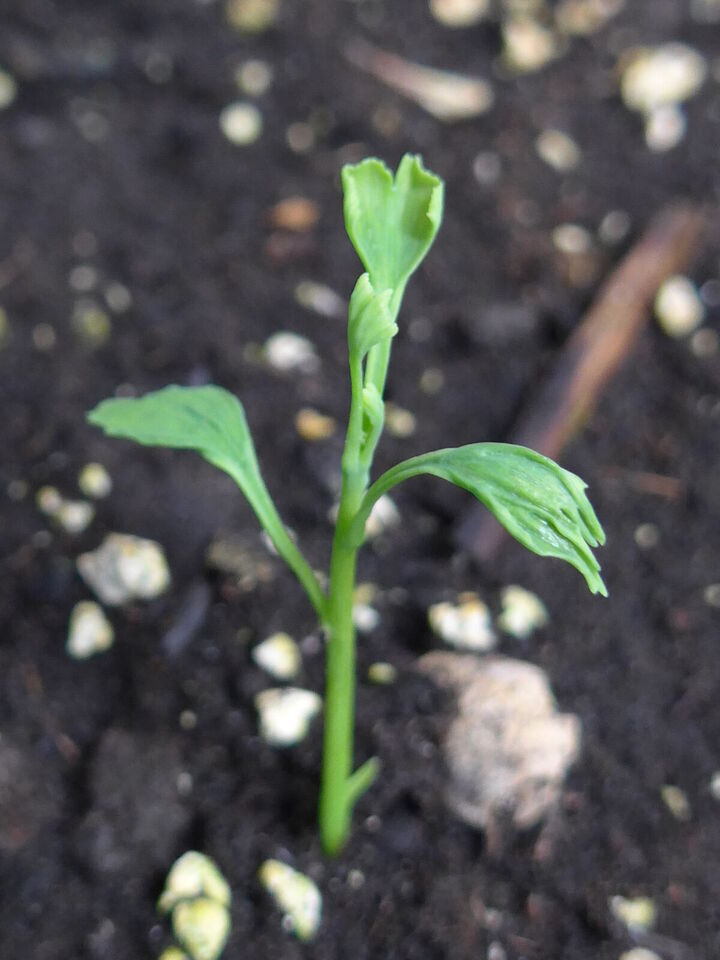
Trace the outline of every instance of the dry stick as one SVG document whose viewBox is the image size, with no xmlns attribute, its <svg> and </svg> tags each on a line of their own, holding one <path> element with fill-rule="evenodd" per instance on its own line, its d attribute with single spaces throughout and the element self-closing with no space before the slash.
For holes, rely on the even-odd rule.
<svg viewBox="0 0 720 960">
<path fill-rule="evenodd" d="M 645 234 L 629 252 L 604 284 L 587 314 L 566 344 L 554 369 L 527 406 L 510 438 L 510 442 L 528 446 L 554 459 L 586 422 L 603 389 L 632 350 L 647 320 L 649 307 L 659 286 L 667 277 L 684 269 L 692 257 L 700 239 L 705 218 L 704 211 L 690 204 L 677 204 L 664 209 L 654 218 Z M 492 560 L 505 538 L 504 529 L 484 509 L 473 506 L 460 521 L 456 533 L 456 541 L 484 565 Z"/>
</svg>

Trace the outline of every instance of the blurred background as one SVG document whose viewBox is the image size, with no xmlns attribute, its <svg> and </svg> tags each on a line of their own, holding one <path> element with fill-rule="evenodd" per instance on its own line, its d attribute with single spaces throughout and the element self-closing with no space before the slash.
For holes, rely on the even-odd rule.
<svg viewBox="0 0 720 960">
<path fill-rule="evenodd" d="M 720 4 L 715 0 L 121 0 L 111 3 L 4 0 L 0 7 L 0 477 L 2 549 L 0 663 L 0 957 L 113 959 L 159 956 L 170 934 L 153 907 L 172 860 L 192 846 L 217 858 L 234 890 L 233 931 L 225 956 L 454 958 L 608 960 L 640 947 L 665 960 L 716 957 L 720 952 L 720 736 L 718 626 L 720 603 L 720 241 L 717 212 L 720 135 Z M 379 752 L 387 773 L 363 804 L 347 857 L 329 865 L 319 855 L 313 825 L 320 730 L 290 753 L 274 751 L 258 736 L 254 697 L 269 682 L 248 652 L 256 641 L 283 630 L 302 642 L 304 687 L 322 689 L 322 644 L 300 590 L 260 541 L 253 517 L 228 478 L 194 458 L 105 441 L 83 415 L 105 396 L 138 394 L 171 383 L 218 383 L 243 398 L 268 486 L 315 566 L 326 564 L 348 396 L 344 311 L 360 266 L 343 230 L 341 165 L 375 154 L 393 167 L 409 151 L 446 180 L 446 215 L 436 245 L 407 292 L 389 378 L 387 431 L 378 454 L 379 468 L 428 449 L 480 440 L 547 440 L 547 424 L 561 424 L 552 454 L 585 479 L 609 540 L 601 558 L 611 599 L 592 598 L 574 571 L 479 537 L 467 494 L 426 480 L 401 489 L 361 563 L 367 629 L 361 641 L 358 752 Z M 508 584 L 521 584 L 542 599 L 550 622 L 535 632 L 492 632 L 499 652 L 543 667 L 562 710 L 580 718 L 583 747 L 550 820 L 529 830 L 478 834 L 445 811 L 441 739 L 450 707 L 413 672 L 416 657 L 444 643 L 428 626 L 428 608 L 474 591 L 495 616 Z M 286 932 L 255 876 L 263 858 L 280 855 L 314 877 L 323 891 L 325 920 L 313 945 L 304 948 Z M 124 594 L 109 557 L 87 561 L 112 532 L 150 539 L 158 548 L 129 543 L 144 587 Z M 385 689 L 364 679 L 377 660 L 393 665 L 398 681 Z M 590 337 L 574 337 L 594 304 L 600 312 Z M 629 925 L 616 897 L 645 907 Z"/>
</svg>

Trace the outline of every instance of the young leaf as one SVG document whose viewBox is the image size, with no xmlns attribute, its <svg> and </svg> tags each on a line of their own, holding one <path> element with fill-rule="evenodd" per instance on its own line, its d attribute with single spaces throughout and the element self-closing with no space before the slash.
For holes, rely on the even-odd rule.
<svg viewBox="0 0 720 960">
<path fill-rule="evenodd" d="M 361 539 L 365 521 L 375 501 L 384 493 L 405 479 L 424 473 L 445 479 L 469 491 L 485 504 L 512 536 L 537 555 L 561 558 L 583 573 L 591 593 L 608 594 L 599 572 L 600 567 L 591 549 L 604 543 L 606 537 L 584 492 L 586 486 L 581 479 L 540 454 L 520 446 L 496 443 L 480 443 L 436 451 L 401 463 L 384 474 L 368 491 L 355 522 L 354 537 Z"/>
<path fill-rule="evenodd" d="M 358 280 L 352 294 L 349 307 L 348 339 L 350 354 L 362 359 L 375 344 L 392 338 L 398 331 L 397 325 L 390 314 L 389 305 L 392 294 L 390 288 L 379 294 L 371 284 L 368 274 L 364 272 Z"/>
<path fill-rule="evenodd" d="M 439 228 L 442 217 L 444 188 L 441 180 L 423 167 L 419 156 L 404 155 L 394 179 L 392 173 L 380 160 L 373 158 L 343 168 L 342 175 L 346 230 L 377 291 L 393 290 L 396 314 L 405 285 L 428 251 Z"/>
<path fill-rule="evenodd" d="M 195 450 L 209 462 L 230 475 L 245 494 L 261 524 L 269 534 L 279 552 L 297 575 L 321 617 L 324 600 L 315 576 L 287 533 L 262 478 L 250 432 L 242 405 L 231 393 L 217 386 L 183 387 L 172 385 L 139 398 L 116 398 L 103 401 L 87 415 L 89 422 L 103 429 L 107 435 L 131 440 L 146 445 Z"/>
</svg>

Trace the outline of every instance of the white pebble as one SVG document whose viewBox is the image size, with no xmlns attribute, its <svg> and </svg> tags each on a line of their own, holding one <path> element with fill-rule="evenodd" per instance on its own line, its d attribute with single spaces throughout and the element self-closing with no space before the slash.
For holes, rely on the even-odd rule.
<svg viewBox="0 0 720 960">
<path fill-rule="evenodd" d="M 282 681 L 288 681 L 296 678 L 300 670 L 301 664 L 301 655 L 298 645 L 291 636 L 283 632 L 279 632 L 268 637 L 252 649 L 252 657 L 255 663 L 276 679 Z"/>
<path fill-rule="evenodd" d="M 212 859 L 197 851 L 188 851 L 176 860 L 168 873 L 163 892 L 158 902 L 158 909 L 164 913 L 170 912 L 179 902 L 202 896 L 226 906 L 231 903 L 231 890 L 220 869 Z"/>
<path fill-rule="evenodd" d="M 114 641 L 114 632 L 113 628 L 99 604 L 93 601 L 81 601 L 75 605 L 71 613 L 68 630 L 66 649 L 68 654 L 75 659 L 85 659 L 96 653 L 104 652 L 110 648 Z"/>
<path fill-rule="evenodd" d="M 593 245 L 592 235 L 583 227 L 572 223 L 558 225 L 553 231 L 552 238 L 555 248 L 562 253 L 571 256 L 577 256 L 589 252 Z"/>
<path fill-rule="evenodd" d="M 338 293 L 326 285 L 309 280 L 299 282 L 295 289 L 295 298 L 298 303 L 305 308 L 311 310 L 321 316 L 340 319 L 345 316 L 347 309 L 347 303 Z"/>
<path fill-rule="evenodd" d="M 312 720 L 322 709 L 322 700 L 315 692 L 289 686 L 288 688 L 271 688 L 263 691 L 256 696 L 255 704 L 259 714 L 260 732 L 263 739 L 273 746 L 280 747 L 290 746 L 299 742 L 307 735 Z"/>
<path fill-rule="evenodd" d="M 694 284 L 687 276 L 675 275 L 666 280 L 661 286 L 655 298 L 654 309 L 659 324 L 667 335 L 677 338 L 689 335 L 702 323 L 705 316 L 705 308 Z"/>
<path fill-rule="evenodd" d="M 257 59 L 250 59 L 238 67 L 235 76 L 239 89 L 248 96 L 260 96 L 268 91 L 273 81 L 273 67 L 265 61 Z"/>
<path fill-rule="evenodd" d="M 230 915 L 226 906 L 206 897 L 201 897 L 194 900 L 181 902 L 173 909 L 172 918 L 173 931 L 177 939 L 193 960 L 218 960 L 226 944 L 230 930 Z"/>
<path fill-rule="evenodd" d="M 622 242 L 627 236 L 631 226 L 631 220 L 626 211 L 620 210 L 610 210 L 603 218 L 598 228 L 598 236 L 601 242 L 609 246 L 613 246 Z"/>
<path fill-rule="evenodd" d="M 644 49 L 631 58 L 621 77 L 621 92 L 624 103 L 630 109 L 647 113 L 661 106 L 680 103 L 690 98 L 700 89 L 707 75 L 707 64 L 702 55 L 692 48 L 683 44 L 674 42 L 655 48 Z"/>
<path fill-rule="evenodd" d="M 710 782 L 710 791 L 711 795 L 716 801 L 720 801 L 720 771 L 716 771 L 713 775 Z"/>
<path fill-rule="evenodd" d="M 663 960 L 658 954 L 651 950 L 644 948 L 634 948 L 625 952 L 620 956 L 619 960 Z"/>
<path fill-rule="evenodd" d="M 573 139 L 562 131 L 555 129 L 547 129 L 542 132 L 536 140 L 535 144 L 537 152 L 541 159 L 558 172 L 568 172 L 578 167 L 582 158 L 580 149 Z"/>
<path fill-rule="evenodd" d="M 85 531 L 95 517 L 95 506 L 87 501 L 76 501 L 64 500 L 53 517 L 59 526 L 71 535 L 78 535 Z"/>
<path fill-rule="evenodd" d="M 613 915 L 631 931 L 645 932 L 651 929 L 655 923 L 657 912 L 655 904 L 651 899 L 643 897 L 632 899 L 627 899 L 621 896 L 613 896 L 610 900 L 610 909 Z"/>
<path fill-rule="evenodd" d="M 661 796 L 665 805 L 673 816 L 678 820 L 682 822 L 689 822 L 692 818 L 692 812 L 689 800 L 685 792 L 680 788 L 675 785 L 664 785 L 661 789 Z"/>
<path fill-rule="evenodd" d="M 78 484 L 80 489 L 84 495 L 93 499 L 102 499 L 108 496 L 112 489 L 112 481 L 108 472 L 102 464 L 92 462 L 83 467 L 78 477 Z"/>
<path fill-rule="evenodd" d="M 669 151 L 680 143 L 686 133 L 686 119 L 683 111 L 678 105 L 670 104 L 653 108 L 646 116 L 645 127 L 645 138 L 648 148 L 655 153 L 661 153 Z"/>
<path fill-rule="evenodd" d="M 161 546 L 153 541 L 130 535 L 110 533 L 98 549 L 78 557 L 77 566 L 81 576 L 103 603 L 112 606 L 120 605 L 130 600 L 139 599 L 148 600 L 157 597 L 166 590 L 170 582 L 170 575 L 166 560 Z"/>
<path fill-rule="evenodd" d="M 474 594 L 461 594 L 458 603 L 442 602 L 431 606 L 428 611 L 429 624 L 434 633 L 446 643 L 458 649 L 486 652 L 494 648 L 497 641 L 488 607 Z"/>
<path fill-rule="evenodd" d="M 319 369 L 320 362 L 313 344 L 306 338 L 290 332 L 281 331 L 271 336 L 264 345 L 264 355 L 267 362 L 273 369 L 283 372 L 297 371 L 308 374 L 316 373 Z"/>
<path fill-rule="evenodd" d="M 13 77 L 4 70 L 0 69 L 0 110 L 4 109 L 11 105 L 15 99 L 17 94 L 17 85 Z"/>
<path fill-rule="evenodd" d="M 253 104 L 244 102 L 236 102 L 227 106 L 221 111 L 219 121 L 222 132 L 229 141 L 235 145 L 240 146 L 250 145 L 259 139 L 262 132 L 263 121 L 261 112 Z"/>
<path fill-rule="evenodd" d="M 386 662 L 379 661 L 370 665 L 368 669 L 368 680 L 372 683 L 378 685 L 389 685 L 394 683 L 397 678 L 397 670 L 394 665 Z"/>
<path fill-rule="evenodd" d="M 512 16 L 503 22 L 502 28 L 503 44 L 503 55 L 508 67 L 519 73 L 528 73 L 538 71 L 556 57 L 559 52 L 555 34 L 543 26 L 536 20 L 527 16 Z"/>
<path fill-rule="evenodd" d="M 490 0 L 430 0 L 430 11 L 434 18 L 444 26 L 455 29 L 464 28 L 477 24 L 489 14 L 491 6 Z"/>
<path fill-rule="evenodd" d="M 387 531 L 398 526 L 401 521 L 401 516 L 394 502 L 389 496 L 385 494 L 380 497 L 374 505 L 367 520 L 365 530 L 365 534 L 368 539 L 372 539 Z"/>
<path fill-rule="evenodd" d="M 497 620 L 497 624 L 502 630 L 519 639 L 523 640 L 529 638 L 535 630 L 546 625 L 549 621 L 547 609 L 539 598 L 531 592 L 519 586 L 512 585 L 503 589 L 501 599 L 503 609 Z"/>
<path fill-rule="evenodd" d="M 353 606 L 352 616 L 354 625 L 359 632 L 365 634 L 372 632 L 379 625 L 381 618 L 380 612 L 368 603 L 355 603 Z"/>
<path fill-rule="evenodd" d="M 635 542 L 640 549 L 647 550 L 652 549 L 658 545 L 660 540 L 660 534 L 656 525 L 649 523 L 642 523 L 634 530 L 634 538 Z"/>
<path fill-rule="evenodd" d="M 322 911 L 322 897 L 316 884 L 308 877 L 286 864 L 276 860 L 266 860 L 259 870 L 259 880 L 272 896 L 284 914 L 289 928 L 303 941 L 310 941 L 315 935 L 320 923 Z"/>
</svg>

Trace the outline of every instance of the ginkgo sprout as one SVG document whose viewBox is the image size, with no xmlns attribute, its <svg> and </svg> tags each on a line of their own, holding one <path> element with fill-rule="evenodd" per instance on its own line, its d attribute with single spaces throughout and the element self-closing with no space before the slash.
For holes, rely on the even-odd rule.
<svg viewBox="0 0 720 960">
<path fill-rule="evenodd" d="M 399 483 L 423 473 L 450 481 L 477 496 L 515 538 L 536 554 L 563 559 L 583 573 L 591 592 L 607 595 L 592 548 L 604 543 L 604 533 L 586 496 L 584 482 L 545 457 L 526 448 L 502 443 L 479 443 L 427 453 L 399 463 L 370 484 L 370 472 L 384 422 L 383 395 L 393 339 L 405 287 L 430 248 L 441 223 L 445 190 L 441 179 L 423 167 L 420 157 L 405 155 L 394 177 L 380 160 L 372 158 L 342 169 L 346 231 L 366 271 L 360 277 L 350 298 L 348 332 L 350 383 L 350 411 L 342 463 L 342 484 L 326 589 L 288 533 L 262 478 L 243 407 L 232 394 L 218 386 L 185 387 L 170 386 L 137 399 L 121 398 L 103 401 L 87 417 L 111 436 L 131 439 L 142 444 L 195 450 L 235 480 L 279 553 L 300 581 L 327 635 L 327 652 L 323 757 L 319 810 L 321 841 L 328 854 L 340 852 L 348 836 L 354 804 L 376 778 L 380 763 L 373 757 L 354 770 L 355 634 L 352 613 L 357 554 L 365 536 L 365 523 L 377 499 Z"/>
</svg>

